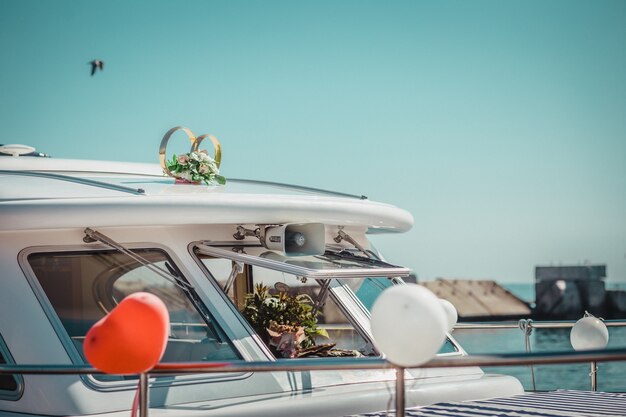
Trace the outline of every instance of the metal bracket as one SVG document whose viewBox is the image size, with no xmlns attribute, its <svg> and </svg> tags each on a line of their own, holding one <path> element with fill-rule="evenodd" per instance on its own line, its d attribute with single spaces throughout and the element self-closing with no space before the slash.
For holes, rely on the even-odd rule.
<svg viewBox="0 0 626 417">
<path fill-rule="evenodd" d="M 315 317 L 319 311 L 325 305 L 328 294 L 330 284 L 330 280 L 326 279 L 321 283 L 320 287 L 321 287 L 317 297 L 314 303 L 312 313 Z"/>
<path fill-rule="evenodd" d="M 244 237 L 250 236 L 257 237 L 255 238 L 261 239 L 261 229 L 262 228 L 258 227 L 254 230 L 244 228 L 244 227 L 240 225 L 238 226 L 237 227 L 236 231 L 233 235 L 233 238 L 237 240 L 242 240 L 246 238 Z"/>
<path fill-rule="evenodd" d="M 347 241 L 364 254 L 369 258 L 376 259 L 371 252 L 367 250 L 348 234 L 343 231 L 343 226 L 338 226 L 338 232 L 337 236 L 333 239 L 336 243 L 340 243 L 343 240 Z"/>
<path fill-rule="evenodd" d="M 230 290 L 236 278 L 239 274 L 243 272 L 244 268 L 244 264 L 243 263 L 238 261 L 234 261 L 233 264 L 233 268 L 232 266 L 231 272 L 224 286 L 224 291 L 227 295 Z"/>
</svg>

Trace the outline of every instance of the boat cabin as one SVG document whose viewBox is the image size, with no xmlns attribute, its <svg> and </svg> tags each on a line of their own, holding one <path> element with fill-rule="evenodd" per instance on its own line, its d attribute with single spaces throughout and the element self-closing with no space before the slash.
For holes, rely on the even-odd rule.
<svg viewBox="0 0 626 417">
<path fill-rule="evenodd" d="M 403 284 L 411 270 L 394 264 L 392 253 L 386 259 L 367 239 L 372 233 L 402 233 L 412 228 L 413 217 L 405 210 L 359 196 L 257 181 L 227 179 L 225 185 L 181 184 L 164 175 L 159 165 L 70 160 L 25 156 L 2 156 L 0 164 L 0 363 L 64 365 L 88 365 L 82 349 L 85 333 L 129 294 L 142 290 L 157 295 L 168 308 L 171 324 L 163 363 L 227 361 L 274 361 L 291 358 L 317 358 L 342 362 L 381 356 L 373 344 L 369 322 L 371 305 L 386 287 Z M 393 370 L 222 373 L 150 377 L 150 407 L 158 410 L 158 415 L 253 416 L 263 415 L 338 416 L 388 409 L 395 376 Z M 0 375 L 0 415 L 128 415 L 137 384 L 137 375 Z M 407 405 L 420 405 L 445 400 L 477 399 L 522 393 L 520 382 L 509 376 L 486 375 L 478 367 L 446 369 L 411 369 L 406 371 Z M 438 355 L 466 355 L 460 345 L 449 335 Z"/>
</svg>

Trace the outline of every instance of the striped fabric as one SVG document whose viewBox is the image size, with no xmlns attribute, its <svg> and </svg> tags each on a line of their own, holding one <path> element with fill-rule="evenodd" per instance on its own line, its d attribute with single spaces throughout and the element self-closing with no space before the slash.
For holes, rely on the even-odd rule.
<svg viewBox="0 0 626 417">
<path fill-rule="evenodd" d="M 494 417 L 498 416 L 509 417 L 603 417 L 626 416 L 626 394 L 582 391 L 557 390 L 559 391 L 527 393 L 515 396 L 479 401 L 440 403 L 424 407 L 407 409 L 404 415 L 414 417 Z M 395 416 L 393 412 L 378 412 L 357 415 L 360 417 L 380 417 Z"/>
</svg>

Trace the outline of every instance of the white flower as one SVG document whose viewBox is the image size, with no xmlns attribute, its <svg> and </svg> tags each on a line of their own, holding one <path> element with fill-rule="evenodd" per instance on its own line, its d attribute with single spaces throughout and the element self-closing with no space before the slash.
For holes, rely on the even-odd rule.
<svg viewBox="0 0 626 417">
<path fill-rule="evenodd" d="M 224 184 L 225 179 L 219 175 L 219 169 L 213 157 L 209 156 L 206 150 L 199 150 L 178 156 L 174 155 L 174 158 L 166 164 L 169 170 L 166 174 L 191 182 L 198 182 L 203 181 L 208 185 Z"/>
<path fill-rule="evenodd" d="M 183 166 L 188 164 L 189 159 L 188 155 L 184 154 L 177 157 L 177 161 L 180 165 L 184 165 Z"/>
<path fill-rule="evenodd" d="M 272 306 L 274 307 L 278 305 L 278 300 L 274 298 L 268 298 L 263 301 L 265 305 Z"/>
</svg>

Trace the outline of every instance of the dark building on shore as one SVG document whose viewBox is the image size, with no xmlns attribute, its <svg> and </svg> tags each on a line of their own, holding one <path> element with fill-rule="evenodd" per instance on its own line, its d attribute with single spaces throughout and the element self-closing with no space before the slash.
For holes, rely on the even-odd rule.
<svg viewBox="0 0 626 417">
<path fill-rule="evenodd" d="M 534 316 L 540 319 L 578 319 L 587 311 L 594 315 L 606 318 L 624 317 L 626 313 L 626 292 L 618 290 L 613 291 L 607 290 L 605 285 L 606 271 L 606 265 L 585 265 L 583 266 L 536 266 L 535 271 L 535 290 L 536 298 L 535 303 Z"/>
</svg>

